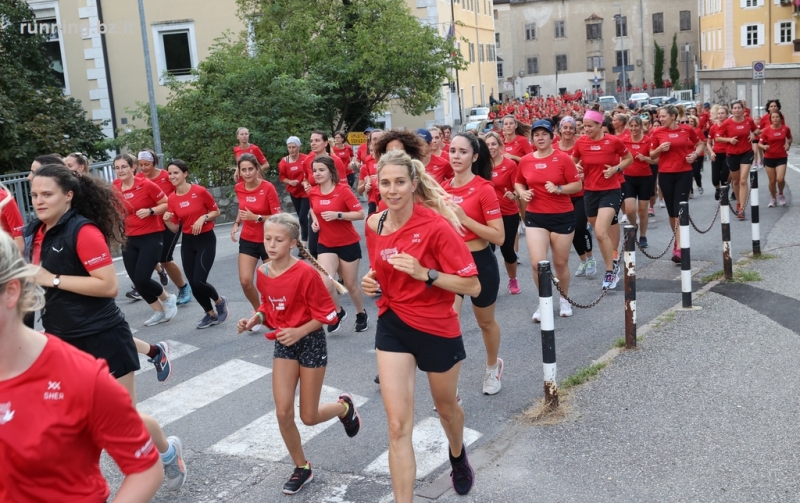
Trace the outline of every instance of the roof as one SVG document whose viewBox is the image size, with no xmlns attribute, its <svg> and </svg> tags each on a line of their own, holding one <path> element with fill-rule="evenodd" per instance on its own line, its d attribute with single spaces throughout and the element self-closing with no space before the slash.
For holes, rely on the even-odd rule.
<svg viewBox="0 0 800 503">
<path fill-rule="evenodd" d="M 593 13 L 590 17 L 585 20 L 586 21 L 602 21 L 603 19 L 603 18 Z"/>
</svg>

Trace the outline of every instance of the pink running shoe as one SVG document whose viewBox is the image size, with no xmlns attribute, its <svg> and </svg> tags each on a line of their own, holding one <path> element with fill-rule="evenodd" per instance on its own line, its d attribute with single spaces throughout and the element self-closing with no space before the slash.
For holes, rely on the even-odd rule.
<svg viewBox="0 0 800 503">
<path fill-rule="evenodd" d="M 508 290 L 511 295 L 516 295 L 521 293 L 521 290 L 519 286 L 518 280 L 515 278 L 510 278 L 509 281 L 508 286 Z"/>
</svg>

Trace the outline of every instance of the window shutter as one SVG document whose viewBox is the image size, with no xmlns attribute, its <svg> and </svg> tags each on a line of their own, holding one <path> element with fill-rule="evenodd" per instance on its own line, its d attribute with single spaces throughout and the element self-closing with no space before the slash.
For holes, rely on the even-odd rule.
<svg viewBox="0 0 800 503">
<path fill-rule="evenodd" d="M 747 0 L 740 0 L 740 7 L 742 8 L 746 8 L 747 6 Z"/>
<path fill-rule="evenodd" d="M 747 47 L 747 25 L 744 25 L 740 27 L 740 35 L 741 39 L 740 44 L 743 47 Z"/>
<path fill-rule="evenodd" d="M 776 23 L 775 22 L 773 29 L 774 39 L 773 43 L 777 44 L 780 43 L 781 29 L 781 23 L 780 22 Z"/>
<path fill-rule="evenodd" d="M 757 26 L 758 45 L 763 45 L 765 42 L 764 25 L 759 23 Z"/>
</svg>

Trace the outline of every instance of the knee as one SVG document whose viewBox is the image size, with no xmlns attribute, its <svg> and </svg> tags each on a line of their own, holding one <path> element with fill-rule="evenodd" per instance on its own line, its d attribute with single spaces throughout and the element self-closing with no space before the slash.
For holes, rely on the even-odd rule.
<svg viewBox="0 0 800 503">
<path fill-rule="evenodd" d="M 282 425 L 286 425 L 294 422 L 294 410 L 292 406 L 291 408 L 281 409 L 276 409 L 276 416 L 278 423 Z"/>
<path fill-rule="evenodd" d="M 312 426 L 318 424 L 319 420 L 318 419 L 318 414 L 314 411 L 308 411 L 300 410 L 300 418 L 304 425 L 308 426 Z"/>
<path fill-rule="evenodd" d="M 477 320 L 477 324 L 482 331 L 487 331 L 492 329 L 496 327 L 499 329 L 499 325 L 494 317 L 490 319 L 481 319 Z"/>
<path fill-rule="evenodd" d="M 450 423 L 458 418 L 459 414 L 463 415 L 463 410 L 457 403 L 457 402 L 454 398 L 451 403 L 443 404 L 437 404 L 437 412 L 442 422 Z"/>
<path fill-rule="evenodd" d="M 596 237 L 598 241 L 604 241 L 608 239 L 608 229 L 599 229 L 595 228 L 595 237 Z"/>
<path fill-rule="evenodd" d="M 254 288 L 254 286 L 251 278 L 243 277 L 240 276 L 240 284 L 243 290 L 245 291 L 249 291 L 249 290 Z"/>
<path fill-rule="evenodd" d="M 388 422 L 388 432 L 390 441 L 395 442 L 402 441 L 408 438 L 410 440 L 412 428 L 412 421 L 398 418 L 390 418 Z"/>
</svg>

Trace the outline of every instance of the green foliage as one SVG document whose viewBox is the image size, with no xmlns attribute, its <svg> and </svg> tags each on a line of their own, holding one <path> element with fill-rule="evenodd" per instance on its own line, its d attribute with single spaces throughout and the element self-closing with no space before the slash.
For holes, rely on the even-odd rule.
<svg viewBox="0 0 800 503">
<path fill-rule="evenodd" d="M 663 88 L 664 86 L 663 78 L 664 66 L 665 53 L 663 48 L 659 46 L 657 42 L 654 42 L 655 46 L 654 69 L 654 81 L 656 88 Z"/>
<path fill-rule="evenodd" d="M 669 78 L 674 86 L 680 86 L 680 73 L 678 67 L 678 53 L 677 38 L 677 34 L 674 34 L 671 48 L 670 57 Z"/>
<path fill-rule="evenodd" d="M 569 389 L 582 384 L 588 381 L 597 375 L 602 369 L 606 367 L 607 363 L 596 363 L 583 368 L 578 369 L 575 373 L 566 378 L 560 385 L 561 389 L 565 391 Z"/>
<path fill-rule="evenodd" d="M 79 151 L 96 160 L 106 159 L 106 155 L 100 143 L 105 138 L 99 125 L 87 119 L 80 101 L 64 96 L 61 86 L 50 70 L 50 64 L 44 48 L 46 34 L 21 33 L 20 25 L 34 19 L 34 15 L 24 0 L 6 0 L 0 3 L 0 147 L 0 172 L 24 171 L 28 169 L 33 157 L 48 153 L 63 154 Z"/>
</svg>

